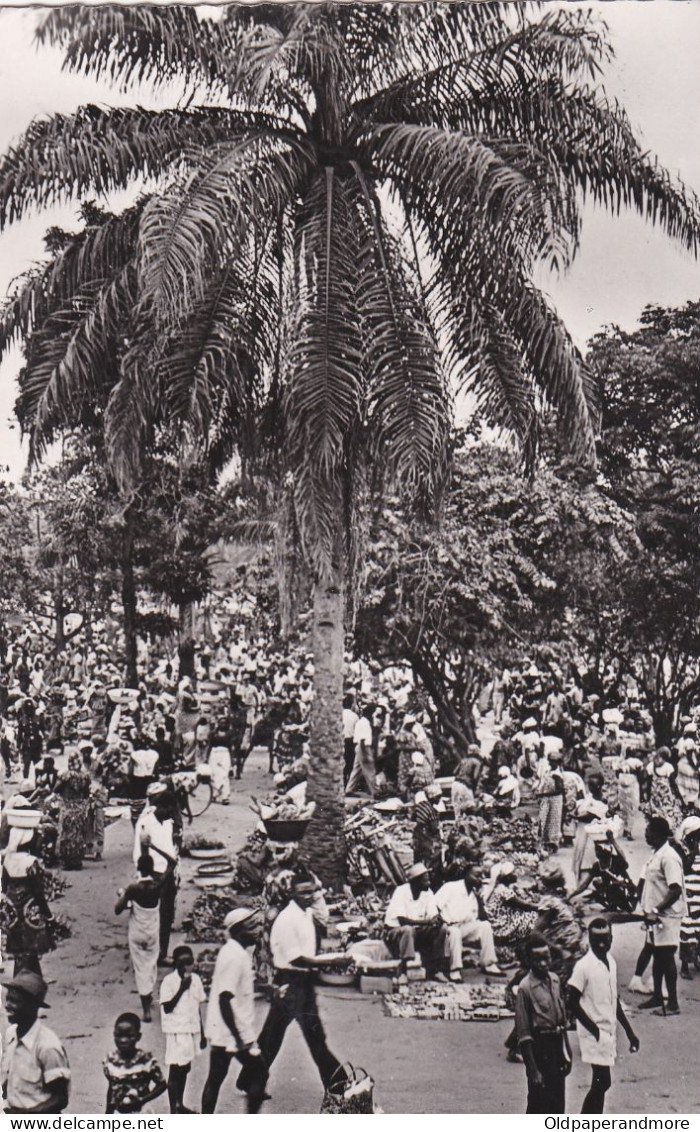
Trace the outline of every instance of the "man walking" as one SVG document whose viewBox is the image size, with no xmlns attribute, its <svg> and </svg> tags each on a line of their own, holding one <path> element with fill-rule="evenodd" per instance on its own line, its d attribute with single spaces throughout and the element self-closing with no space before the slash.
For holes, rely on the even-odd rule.
<svg viewBox="0 0 700 1132">
<path fill-rule="evenodd" d="M 612 944 L 612 933 L 610 925 L 603 917 L 597 917 L 588 925 L 589 950 L 575 965 L 567 987 L 571 1011 L 576 1019 L 582 1062 L 591 1065 L 592 1074 L 590 1089 L 583 1102 L 582 1113 L 603 1113 L 605 1096 L 611 1084 L 611 1069 L 616 1060 L 616 1028 L 619 1021 L 628 1039 L 631 1054 L 638 1052 L 640 1044 L 624 1011 L 618 992 L 616 963 L 610 952 Z"/>
<path fill-rule="evenodd" d="M 258 1113 L 265 1097 L 267 1073 L 255 1036 L 253 967 L 250 952 L 262 931 L 262 921 L 258 912 L 247 908 L 237 908 L 227 914 L 223 925 L 230 937 L 218 953 L 213 975 L 204 1033 L 211 1044 L 209 1073 L 202 1096 L 202 1113 L 214 1113 L 221 1087 L 228 1073 L 234 1055 L 243 1067 L 236 1086 L 247 1095 L 246 1110 L 249 1114 Z"/>
<path fill-rule="evenodd" d="M 683 866 L 679 855 L 670 844 L 671 828 L 664 817 L 652 817 L 647 824 L 646 840 L 653 852 L 645 867 L 642 884 L 641 901 L 645 922 L 651 930 L 653 993 L 651 998 L 640 1004 L 640 1009 L 651 1009 L 655 1015 L 676 1015 L 680 1013 L 677 994 L 677 973 L 675 955 L 679 946 L 682 920 L 687 911 Z M 665 981 L 668 998 L 664 1003 L 663 986 Z"/>
<path fill-rule="evenodd" d="M 276 988 L 270 1009 L 259 1037 L 259 1047 L 268 1072 L 280 1049 L 288 1026 L 294 1021 L 298 1023 L 326 1089 L 334 1078 L 337 1083 L 341 1078 L 342 1065 L 328 1048 L 323 1025 L 319 1016 L 312 971 L 317 964 L 317 931 L 312 908 L 316 895 L 316 883 L 311 875 L 300 872 L 293 877 L 290 899 L 273 923 L 270 936 L 270 948 L 275 969 L 274 981 Z"/>
<path fill-rule="evenodd" d="M 354 793 L 363 782 L 366 793 L 373 799 L 376 787 L 376 773 L 373 746 L 373 736 L 371 722 L 374 709 L 372 705 L 366 703 L 362 709 L 362 713 L 354 727 L 353 738 L 355 752 L 354 759 L 346 787 L 346 794 Z"/>
<path fill-rule="evenodd" d="M 558 976 L 551 971 L 551 955 L 548 941 L 541 935 L 532 934 L 524 944 L 529 971 L 521 982 L 517 992 L 515 1006 L 515 1023 L 517 1040 L 526 1068 L 528 1088 L 526 1114 L 563 1114 L 565 1110 L 565 1082 L 571 1068 L 571 1056 L 566 1029 L 566 1015 Z"/>
</svg>

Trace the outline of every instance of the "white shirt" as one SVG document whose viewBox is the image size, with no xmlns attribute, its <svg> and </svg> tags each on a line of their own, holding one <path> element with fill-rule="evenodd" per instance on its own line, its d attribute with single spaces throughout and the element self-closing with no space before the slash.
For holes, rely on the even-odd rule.
<svg viewBox="0 0 700 1132">
<path fill-rule="evenodd" d="M 67 1056 L 61 1042 L 52 1030 L 38 1019 L 21 1038 L 17 1038 L 16 1025 L 10 1025 L 6 1032 L 2 1060 L 2 1083 L 6 1087 L 8 1105 L 20 1111 L 27 1111 L 38 1104 L 50 1099 L 51 1094 L 47 1086 L 62 1078 L 69 1081 L 71 1076 Z"/>
<path fill-rule="evenodd" d="M 468 891 L 464 880 L 445 882 L 436 895 L 436 901 L 441 916 L 445 923 L 454 924 L 461 924 L 475 922 L 479 919 L 479 907 L 476 893 Z"/>
<path fill-rule="evenodd" d="M 270 935 L 270 948 L 275 969 L 286 969 L 291 967 L 294 960 L 301 956 L 315 956 L 317 949 L 316 928 L 312 909 L 303 909 L 292 899 L 273 922 Z"/>
<path fill-rule="evenodd" d="M 580 1022 L 576 1023 L 582 1059 L 585 1063 L 613 1066 L 616 1058 L 617 1005 L 618 995 L 616 963 L 611 954 L 607 955 L 607 966 L 590 949 L 575 965 L 568 985 L 581 992 L 581 1007 L 600 1030 L 600 1038 L 596 1041 Z"/>
<path fill-rule="evenodd" d="M 178 855 L 173 834 L 173 822 L 171 818 L 161 823 L 156 817 L 154 807 L 147 806 L 138 819 L 135 827 L 134 836 L 133 861 L 137 866 L 139 858 L 146 848 L 143 840 L 150 838 L 150 844 L 165 853 L 170 857 L 177 859 Z M 167 871 L 168 863 L 160 853 L 152 852 L 154 872 L 159 874 Z"/>
<path fill-rule="evenodd" d="M 343 736 L 344 740 L 353 740 L 355 728 L 359 720 L 359 715 L 350 708 L 343 708 Z"/>
<path fill-rule="evenodd" d="M 426 922 L 434 918 L 439 913 L 435 895 L 430 889 L 420 892 L 417 898 L 414 898 L 410 884 L 407 883 L 396 888 L 388 904 L 385 915 L 385 924 L 389 927 L 400 927 L 399 919 L 403 918 L 422 922 Z"/>
<path fill-rule="evenodd" d="M 165 976 L 161 984 L 159 998 L 161 1006 L 161 1032 L 173 1034 L 180 1033 L 200 1035 L 200 1003 L 206 1001 L 206 994 L 200 977 L 194 972 L 191 976 L 191 986 L 181 997 L 173 1010 L 167 1014 L 162 1005 L 172 1000 L 179 990 L 181 979 L 177 971 L 172 971 Z"/>
<path fill-rule="evenodd" d="M 368 718 L 364 716 L 360 716 L 355 725 L 352 737 L 356 747 L 359 747 L 360 742 L 364 741 L 366 746 L 370 747 L 372 743 L 372 731 L 370 722 Z"/>
<path fill-rule="evenodd" d="M 233 939 L 229 939 L 218 954 L 213 974 L 206 1020 L 205 1034 L 212 1046 L 222 1047 L 231 1052 L 235 1052 L 253 1043 L 256 1039 L 257 1030 L 254 1013 L 254 992 L 252 959 L 248 951 Z M 232 994 L 231 1007 L 239 1041 L 233 1035 L 222 1017 L 219 1004 L 219 995 L 227 992 Z"/>
<path fill-rule="evenodd" d="M 133 768 L 133 773 L 134 777 L 152 777 L 158 760 L 158 753 L 151 749 L 143 749 L 132 752 Z"/>
<path fill-rule="evenodd" d="M 681 894 L 677 900 L 662 913 L 663 918 L 669 917 L 678 918 L 686 914 L 687 908 L 683 868 L 679 855 L 666 841 L 663 846 L 654 853 L 648 861 L 644 870 L 644 886 L 642 896 L 642 909 L 645 913 L 653 911 L 661 901 L 665 899 L 672 884 L 681 886 Z"/>
</svg>

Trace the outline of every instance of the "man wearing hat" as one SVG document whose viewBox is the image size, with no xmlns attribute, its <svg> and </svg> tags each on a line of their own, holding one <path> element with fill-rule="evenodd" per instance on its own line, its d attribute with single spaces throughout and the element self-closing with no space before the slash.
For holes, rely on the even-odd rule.
<svg viewBox="0 0 700 1132">
<path fill-rule="evenodd" d="M 36 972 L 23 970 L 6 983 L 5 1007 L 10 1025 L 5 1036 L 2 1064 L 2 1088 L 6 1112 L 21 1114 L 47 1113 L 56 1114 L 62 1113 L 68 1103 L 70 1072 L 67 1056 L 64 1047 L 53 1031 L 38 1019 L 39 1010 L 47 1007 L 45 1000 L 48 985 Z"/>
<path fill-rule="evenodd" d="M 430 873 L 423 863 L 415 863 L 406 870 L 407 883 L 396 888 L 390 900 L 385 914 L 386 940 L 388 947 L 401 961 L 399 983 L 407 982 L 406 972 L 409 961 L 415 957 L 417 947 L 428 976 L 446 982 L 445 970 L 450 954 L 448 930 L 441 918 L 435 896 L 430 886 Z"/>
<path fill-rule="evenodd" d="M 221 1087 L 228 1073 L 232 1057 L 236 1057 L 243 1067 L 236 1086 L 247 1094 L 247 1113 L 258 1113 L 264 1099 L 267 1070 L 257 1043 L 254 1010 L 254 981 L 251 951 L 262 931 L 262 920 L 258 911 L 247 908 L 236 908 L 226 915 L 223 925 L 229 936 L 217 957 L 212 980 L 205 1029 L 205 1034 L 211 1044 L 209 1072 L 202 1096 L 202 1113 L 214 1113 Z"/>
</svg>

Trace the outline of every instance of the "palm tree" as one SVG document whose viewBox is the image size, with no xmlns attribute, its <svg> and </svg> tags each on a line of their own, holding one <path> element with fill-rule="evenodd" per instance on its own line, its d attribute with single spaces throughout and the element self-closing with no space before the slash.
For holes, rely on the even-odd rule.
<svg viewBox="0 0 700 1132">
<path fill-rule="evenodd" d="M 493 422 L 509 430 L 533 457 L 540 406 L 556 408 L 569 450 L 581 459 L 594 459 L 596 388 L 560 321 L 532 280 L 537 265 L 567 266 L 579 245 L 581 195 L 614 210 L 629 204 L 696 252 L 700 226 L 698 204 L 642 151 L 622 110 L 608 101 L 598 79 L 610 52 L 604 27 L 580 10 L 545 12 L 518 4 L 230 5 L 213 21 L 186 7 L 75 7 L 53 12 L 41 24 L 38 40 L 64 47 L 66 66 L 131 87 L 144 80 L 183 89 L 183 99 L 170 110 L 84 108 L 34 123 L 0 164 L 0 223 L 21 219 L 28 208 L 92 191 L 106 193 L 146 179 L 157 189 L 140 211 L 134 255 L 112 266 L 70 341 L 70 365 L 56 364 L 40 399 L 39 422 L 65 402 L 118 304 L 127 304 L 134 322 L 105 416 L 107 451 L 123 483 L 137 474 L 139 452 L 162 405 L 186 436 L 212 446 L 237 444 L 251 463 L 263 453 L 292 490 L 301 546 L 314 579 L 315 686 L 310 791 L 319 807 L 307 841 L 310 861 L 327 881 L 343 878 L 341 698 L 345 603 L 360 555 L 358 505 L 370 491 L 399 486 L 429 508 L 439 491 L 446 463 L 452 391 L 470 390 Z"/>
</svg>

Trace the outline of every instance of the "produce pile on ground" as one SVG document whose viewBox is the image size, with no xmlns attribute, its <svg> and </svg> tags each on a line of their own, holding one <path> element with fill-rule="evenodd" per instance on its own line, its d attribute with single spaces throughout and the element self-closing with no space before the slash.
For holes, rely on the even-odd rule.
<svg viewBox="0 0 700 1132">
<path fill-rule="evenodd" d="M 537 855 L 539 846 L 537 823 L 530 814 L 506 819 L 495 817 L 490 819 L 485 833 L 489 843 L 493 848 L 500 847 L 509 851 Z"/>
<path fill-rule="evenodd" d="M 223 942 L 223 921 L 227 913 L 237 907 L 264 908 L 264 902 L 261 897 L 242 895 L 230 887 L 223 889 L 214 889 L 203 891 L 197 898 L 189 915 L 183 922 L 183 928 L 187 933 L 187 942 Z"/>
<path fill-rule="evenodd" d="M 224 848 L 223 842 L 199 835 L 189 835 L 184 838 L 181 853 L 181 857 L 187 857 L 191 855 L 192 850 L 219 850 Z"/>
<path fill-rule="evenodd" d="M 496 1021 L 514 1016 L 506 1005 L 506 986 L 494 985 L 448 985 L 426 982 L 411 984 L 398 993 L 383 996 L 385 1014 L 391 1017 L 407 1019 L 412 1018 L 419 1019 L 453 1021 Z"/>
</svg>

